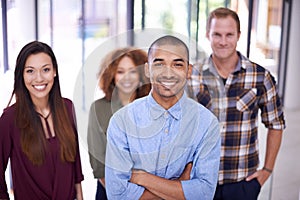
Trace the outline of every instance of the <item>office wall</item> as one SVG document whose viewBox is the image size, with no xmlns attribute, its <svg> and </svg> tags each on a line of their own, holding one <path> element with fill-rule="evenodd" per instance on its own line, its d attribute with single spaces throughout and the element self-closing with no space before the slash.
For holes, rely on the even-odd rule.
<svg viewBox="0 0 300 200">
<path fill-rule="evenodd" d="M 300 25 L 299 21 L 300 17 L 300 1 L 298 0 L 293 0 L 292 4 L 292 8 L 291 23 L 289 37 L 289 43 L 287 61 L 287 70 L 285 96 L 285 108 L 288 109 L 300 109 L 300 97 L 299 99 L 300 91 L 299 87 L 300 85 L 300 54 L 299 56 L 300 48 Z"/>
</svg>

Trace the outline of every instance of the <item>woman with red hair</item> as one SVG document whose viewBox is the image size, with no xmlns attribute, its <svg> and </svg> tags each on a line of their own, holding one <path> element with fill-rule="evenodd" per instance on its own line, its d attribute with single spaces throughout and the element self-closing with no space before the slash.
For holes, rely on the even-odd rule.
<svg viewBox="0 0 300 200">
<path fill-rule="evenodd" d="M 130 47 L 116 49 L 109 53 L 103 60 L 100 67 L 99 78 L 99 86 L 106 96 L 93 102 L 90 108 L 88 127 L 88 144 L 90 159 L 90 163 L 93 170 L 94 177 L 98 179 L 97 184 L 96 200 L 107 200 L 105 189 L 104 173 L 105 165 L 106 139 L 106 132 L 109 121 L 114 112 L 136 99 L 147 95 L 150 91 L 151 86 L 149 81 L 144 72 L 144 65 L 147 61 L 147 54 L 143 50 Z"/>
</svg>

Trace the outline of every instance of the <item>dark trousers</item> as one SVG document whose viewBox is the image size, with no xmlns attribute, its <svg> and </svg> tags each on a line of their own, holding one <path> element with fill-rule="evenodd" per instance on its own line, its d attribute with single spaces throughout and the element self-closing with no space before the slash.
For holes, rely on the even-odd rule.
<svg viewBox="0 0 300 200">
<path fill-rule="evenodd" d="M 245 180 L 235 183 L 230 183 L 221 185 L 217 185 L 216 191 L 215 193 L 214 200 L 257 200 L 259 194 L 261 189 L 261 186 L 257 180 L 258 179 L 254 179 L 250 181 L 245 181 Z"/>
<path fill-rule="evenodd" d="M 98 181 L 100 180 L 97 180 L 97 188 L 95 200 L 107 200 L 106 191 L 102 184 Z"/>
</svg>

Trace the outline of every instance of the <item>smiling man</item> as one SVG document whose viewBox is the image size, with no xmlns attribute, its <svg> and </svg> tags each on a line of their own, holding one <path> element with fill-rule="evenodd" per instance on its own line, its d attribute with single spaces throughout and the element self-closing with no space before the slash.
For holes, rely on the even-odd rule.
<svg viewBox="0 0 300 200">
<path fill-rule="evenodd" d="M 283 130 L 285 129 L 285 123 L 283 109 L 281 100 L 277 92 L 277 86 L 274 78 L 269 70 L 245 57 L 236 48 L 241 34 L 239 17 L 235 11 L 222 7 L 214 10 L 208 16 L 206 31 L 206 35 L 212 49 L 212 53 L 203 63 L 199 63 L 202 69 L 198 72 L 199 76 L 195 80 L 201 84 L 194 88 L 198 102 L 210 109 L 218 118 L 221 126 L 221 153 L 218 183 L 214 200 L 257 200 L 261 188 L 270 176 L 275 165 L 276 158 L 281 144 Z M 259 114 L 261 117 L 261 121 L 268 130 L 266 144 L 264 164 L 262 168 L 259 168 L 259 145 L 258 134 Z"/>
<path fill-rule="evenodd" d="M 150 47 L 148 53 L 148 62 L 145 66 L 146 75 L 150 78 L 152 86 L 150 94 L 127 105 L 114 114 L 108 128 L 105 175 L 108 199 L 212 199 L 216 187 L 219 164 L 220 150 L 220 139 L 218 122 L 215 116 L 203 106 L 188 97 L 185 92 L 185 86 L 191 72 L 188 49 L 184 42 L 174 36 L 165 36 L 156 40 Z"/>
</svg>

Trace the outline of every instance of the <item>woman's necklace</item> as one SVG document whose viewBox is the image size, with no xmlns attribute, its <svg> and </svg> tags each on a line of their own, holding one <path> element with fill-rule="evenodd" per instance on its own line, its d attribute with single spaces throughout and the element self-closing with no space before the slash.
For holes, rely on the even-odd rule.
<svg viewBox="0 0 300 200">
<path fill-rule="evenodd" d="M 49 114 L 45 116 L 47 117 L 45 117 L 41 114 L 38 112 L 36 112 L 40 115 L 39 116 L 43 118 L 45 122 L 48 134 L 49 138 L 51 134 L 52 136 L 49 124 L 48 119 L 51 113 L 52 112 L 47 113 Z"/>
</svg>

